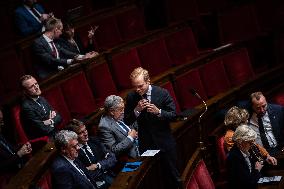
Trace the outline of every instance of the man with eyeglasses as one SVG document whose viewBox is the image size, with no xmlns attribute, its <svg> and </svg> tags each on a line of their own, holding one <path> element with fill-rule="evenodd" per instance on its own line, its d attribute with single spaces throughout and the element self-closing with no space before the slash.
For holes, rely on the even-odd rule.
<svg viewBox="0 0 284 189">
<path fill-rule="evenodd" d="M 56 126 L 60 124 L 62 119 L 59 113 L 55 111 L 52 107 L 47 101 L 46 99 L 41 96 L 41 90 L 36 80 L 33 76 L 29 75 L 25 75 L 20 78 L 20 85 L 23 91 L 24 96 L 21 107 L 21 120 L 25 131 L 29 139 L 34 139 L 39 137 L 48 136 L 53 137 Z"/>
</svg>

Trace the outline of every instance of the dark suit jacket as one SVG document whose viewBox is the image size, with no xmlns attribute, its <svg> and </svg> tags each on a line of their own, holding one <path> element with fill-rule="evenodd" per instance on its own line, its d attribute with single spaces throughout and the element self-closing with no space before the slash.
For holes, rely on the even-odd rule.
<svg viewBox="0 0 284 189">
<path fill-rule="evenodd" d="M 63 48 L 59 45 L 55 43 L 56 47 L 58 51 L 59 55 L 60 58 L 55 58 L 52 54 L 52 50 L 49 45 L 47 41 L 45 40 L 43 36 L 41 36 L 34 41 L 33 46 L 33 50 L 38 60 L 35 65 L 34 64 L 37 73 L 40 78 L 45 78 L 53 73 L 56 73 L 58 70 L 58 66 L 62 66 L 65 68 L 68 66 L 67 61 L 67 59 L 72 59 L 78 54 L 69 51 Z"/>
<path fill-rule="evenodd" d="M 43 121 L 49 119 L 49 115 L 50 111 L 55 111 L 43 97 L 39 97 L 39 101 L 44 107 L 46 111 L 45 113 L 43 109 L 43 108 L 30 98 L 27 97 L 23 99 L 21 109 L 21 121 L 23 125 L 25 131 L 28 136 L 29 139 L 32 139 L 44 136 L 49 136 L 53 135 L 54 129 L 61 121 L 62 120 L 60 115 L 57 111 L 56 113 L 56 117 L 53 119 L 54 123 L 54 128 L 43 124 Z"/>
<path fill-rule="evenodd" d="M 249 168 L 241 152 L 235 144 L 230 151 L 227 160 L 227 166 L 228 174 L 229 188 L 236 189 L 242 188 L 244 189 L 248 188 L 252 189 L 257 187 L 257 182 L 261 176 L 260 172 L 259 171 L 255 169 L 255 163 L 256 162 L 251 159 L 250 158 L 251 166 L 251 171 L 250 173 Z"/>
<path fill-rule="evenodd" d="M 128 125 L 133 123 L 137 120 L 138 125 L 139 145 L 140 153 L 142 153 L 148 149 L 161 149 L 162 151 L 169 152 L 175 149 L 175 142 L 173 137 L 171 134 L 171 130 L 169 124 L 170 121 L 175 119 L 176 115 L 175 104 L 172 98 L 169 94 L 168 91 L 162 88 L 152 85 L 151 98 L 151 103 L 156 105 L 161 111 L 161 115 L 160 117 L 147 112 L 146 110 L 143 110 L 137 118 L 134 113 L 134 109 L 141 98 L 139 94 L 133 91 L 128 94 L 126 100 L 125 115 L 124 120 Z"/>
<path fill-rule="evenodd" d="M 96 160 L 96 162 L 92 162 L 92 164 L 96 163 L 100 163 L 101 167 L 101 169 L 96 169 L 95 171 L 91 171 L 91 173 L 94 177 L 93 178 L 99 177 L 103 175 L 105 171 L 110 171 L 110 170 L 116 163 L 116 159 L 115 154 L 107 150 L 106 149 L 97 138 L 90 138 L 88 142 L 88 144 L 92 151 Z M 86 167 L 91 165 L 86 155 L 82 149 L 80 149 L 78 158 L 85 166 Z M 108 156 L 107 154 L 108 152 Z"/>
<path fill-rule="evenodd" d="M 284 140 L 283 136 L 284 132 L 284 107 L 279 105 L 267 103 L 267 110 L 270 121 L 273 131 L 273 133 L 278 144 L 277 149 L 278 150 L 282 149 L 284 146 Z M 244 102 L 239 102 L 239 106 L 248 110 L 250 114 L 251 117 L 253 113 L 251 102 L 250 104 L 248 101 L 242 101 Z M 271 149 L 267 149 L 270 154 L 272 152 Z M 250 118 L 249 119 L 250 121 Z"/>
<path fill-rule="evenodd" d="M 4 137 L 0 134 L 0 174 L 10 172 L 15 172 L 19 169 L 19 165 L 22 165 L 23 163 L 23 159 L 19 157 L 16 153 L 17 153 L 17 151 L 14 146 L 13 146 L 8 142 L 6 141 Z"/>
<path fill-rule="evenodd" d="M 88 45 L 89 46 L 85 47 L 80 37 L 75 33 L 74 39 L 79 49 L 79 51 L 76 46 L 68 41 L 68 39 L 67 39 L 63 36 L 56 40 L 56 43 L 60 45 L 63 48 L 71 52 L 78 54 L 82 54 L 82 55 L 94 50 L 94 45 L 88 43 Z"/>
<path fill-rule="evenodd" d="M 19 6 L 15 11 L 15 24 L 19 32 L 22 36 L 26 36 L 38 33 L 40 33 L 42 28 L 43 24 L 37 21 L 33 15 L 23 6 Z M 38 4 L 37 4 L 34 6 L 37 11 L 42 14 L 43 12 L 44 14 L 44 10 L 42 6 Z"/>
<path fill-rule="evenodd" d="M 78 165 L 79 164 L 80 168 L 85 174 L 88 178 L 88 179 L 84 177 L 86 176 L 81 175 L 79 171 L 66 159 L 63 156 L 59 155 L 53 162 L 51 169 L 52 174 L 53 184 L 52 183 L 54 189 L 95 189 L 95 182 L 89 174 L 87 169 L 83 166 L 81 162 L 77 160 Z"/>
<path fill-rule="evenodd" d="M 104 145 L 114 153 L 118 156 L 120 156 L 126 154 L 130 157 L 134 158 L 137 157 L 138 153 L 137 152 L 137 148 L 134 141 L 133 142 L 127 137 L 128 135 L 129 134 L 122 130 L 115 120 L 110 117 L 111 116 L 103 115 L 101 119 L 99 125 L 98 132 L 98 136 Z M 129 125 L 130 129 L 133 129 L 132 125 Z"/>
</svg>

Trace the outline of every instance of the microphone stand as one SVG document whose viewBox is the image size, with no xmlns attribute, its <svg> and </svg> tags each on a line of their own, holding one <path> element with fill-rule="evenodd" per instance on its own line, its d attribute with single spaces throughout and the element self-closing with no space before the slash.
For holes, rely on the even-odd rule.
<svg viewBox="0 0 284 189">
<path fill-rule="evenodd" d="M 206 103 L 203 99 L 194 89 L 190 89 L 191 92 L 193 96 L 195 96 L 202 101 L 203 104 L 205 108 L 203 112 L 200 115 L 198 120 L 199 132 L 199 141 L 198 143 L 201 150 L 205 151 L 206 149 L 205 145 L 204 144 L 202 132 L 203 131 L 201 122 L 203 115 L 207 112 L 208 108 L 207 104 Z"/>
</svg>

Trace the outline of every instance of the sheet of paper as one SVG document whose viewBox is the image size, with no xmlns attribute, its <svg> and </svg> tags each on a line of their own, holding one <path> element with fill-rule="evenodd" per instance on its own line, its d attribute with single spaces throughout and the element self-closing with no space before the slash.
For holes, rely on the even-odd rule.
<svg viewBox="0 0 284 189">
<path fill-rule="evenodd" d="M 161 150 L 148 150 L 144 152 L 141 156 L 154 156 Z"/>
</svg>

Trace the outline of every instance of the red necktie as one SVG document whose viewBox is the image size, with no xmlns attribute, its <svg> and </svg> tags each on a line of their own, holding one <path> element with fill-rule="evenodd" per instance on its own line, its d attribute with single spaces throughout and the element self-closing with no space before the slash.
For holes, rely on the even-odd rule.
<svg viewBox="0 0 284 189">
<path fill-rule="evenodd" d="M 53 41 L 49 42 L 51 43 L 52 49 L 52 56 L 56 58 L 57 58 L 57 54 L 56 47 Z"/>
</svg>

